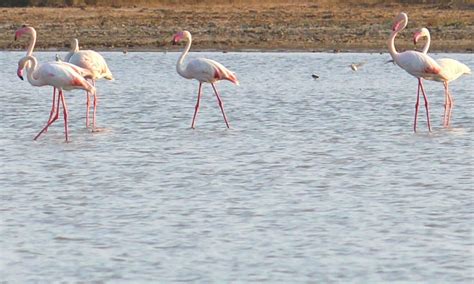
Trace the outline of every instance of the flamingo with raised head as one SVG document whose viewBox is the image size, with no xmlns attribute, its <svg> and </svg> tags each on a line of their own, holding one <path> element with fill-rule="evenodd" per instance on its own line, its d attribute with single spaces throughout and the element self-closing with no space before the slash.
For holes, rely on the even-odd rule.
<svg viewBox="0 0 474 284">
<path fill-rule="evenodd" d="M 68 112 L 65 97 L 64 99 L 63 90 L 81 89 L 91 93 L 95 93 L 95 87 L 90 84 L 84 77 L 75 70 L 80 67 L 73 68 L 68 64 L 63 64 L 59 62 L 49 62 L 38 65 L 38 62 L 36 58 L 30 55 L 22 58 L 18 63 L 17 76 L 23 80 L 23 69 L 26 69 L 28 82 L 33 86 L 37 86 L 37 87 L 49 85 L 55 87 L 58 91 L 57 106 L 55 109 L 55 113 L 52 119 L 48 119 L 46 126 L 35 136 L 34 140 L 37 140 L 42 133 L 46 131 L 51 124 L 59 118 L 59 104 L 61 100 L 63 111 L 65 131 L 65 138 L 68 143 Z M 84 69 L 84 73 L 88 72 Z"/>
<path fill-rule="evenodd" d="M 391 34 L 388 41 L 388 48 L 391 56 L 395 63 L 411 75 L 417 78 L 418 80 L 417 100 L 415 106 L 414 128 L 414 132 L 416 132 L 417 118 L 419 107 L 419 103 L 420 89 L 424 97 L 428 128 L 431 133 L 431 128 L 429 110 L 429 105 L 427 96 L 425 92 L 422 80 L 423 78 L 431 80 L 445 80 L 446 78 L 442 71 L 441 67 L 434 59 L 423 53 L 415 51 L 406 51 L 401 53 L 397 52 L 394 42 L 396 35 L 407 26 L 408 20 L 407 14 L 402 12 L 394 20 Z"/>
<path fill-rule="evenodd" d="M 445 105 L 443 127 L 449 127 L 454 101 L 450 92 L 449 91 L 449 82 L 453 81 L 465 74 L 471 74 L 470 68 L 464 64 L 456 60 L 449 58 L 443 58 L 435 60 L 440 66 L 443 72 L 446 77 L 436 79 L 435 81 L 443 82 L 445 94 Z M 426 37 L 426 41 L 424 47 L 423 45 L 422 53 L 427 54 L 430 46 L 431 39 L 429 30 L 426 28 L 422 28 L 416 31 L 415 30 L 413 37 L 415 46 L 421 38 Z"/>
<path fill-rule="evenodd" d="M 196 104 L 192 122 L 191 128 L 195 128 L 196 117 L 199 109 L 200 101 L 202 90 L 202 83 L 210 83 L 214 91 L 225 122 L 227 127 L 230 128 L 224 109 L 222 100 L 216 88 L 215 83 L 221 80 L 227 80 L 237 85 L 239 85 L 236 75 L 221 64 L 213 60 L 201 58 L 191 60 L 186 64 L 184 64 L 184 60 L 190 49 L 192 42 L 192 37 L 190 31 L 181 31 L 174 35 L 173 40 L 173 44 L 176 44 L 184 39 L 188 41 L 185 48 L 177 62 L 176 68 L 178 74 L 187 79 L 195 79 L 199 82 L 197 103 Z"/>
<path fill-rule="evenodd" d="M 114 80 L 113 76 L 104 58 L 100 54 L 95 51 L 91 50 L 80 50 L 79 47 L 78 39 L 73 39 L 71 42 L 71 50 L 65 57 L 65 61 L 73 64 L 85 69 L 89 70 L 93 74 L 92 79 L 92 84 L 95 88 L 95 82 L 99 79 L 104 78 L 108 80 Z M 96 129 L 96 112 L 98 101 L 97 95 L 95 92 L 93 95 L 93 131 L 97 130 Z M 86 107 L 86 127 L 89 127 L 90 99 L 90 95 L 88 92 L 87 96 Z"/>
</svg>

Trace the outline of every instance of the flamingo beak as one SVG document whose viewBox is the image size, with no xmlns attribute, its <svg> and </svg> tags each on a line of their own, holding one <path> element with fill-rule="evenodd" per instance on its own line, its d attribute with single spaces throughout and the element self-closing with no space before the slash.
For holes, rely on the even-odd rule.
<svg viewBox="0 0 474 284">
<path fill-rule="evenodd" d="M 415 47 L 418 41 L 421 36 L 421 33 L 420 32 L 416 32 L 414 35 L 413 39 L 414 43 Z"/>
<path fill-rule="evenodd" d="M 179 41 L 179 37 L 175 35 L 172 40 L 172 44 L 175 45 L 177 45 Z"/>
<path fill-rule="evenodd" d="M 178 33 L 173 36 L 172 43 L 173 45 L 177 45 L 181 40 L 183 38 L 183 34 L 184 33 L 180 32 Z"/>
<path fill-rule="evenodd" d="M 21 37 L 22 33 L 20 30 L 17 30 L 15 33 L 14 39 L 15 41 L 19 39 Z"/>
<path fill-rule="evenodd" d="M 394 31 L 398 30 L 398 28 L 400 24 L 400 22 L 396 22 L 398 23 L 393 24 L 392 29 L 392 31 Z"/>
<path fill-rule="evenodd" d="M 22 80 L 24 80 L 23 75 L 23 69 L 18 69 L 17 72 L 17 76 Z"/>
</svg>

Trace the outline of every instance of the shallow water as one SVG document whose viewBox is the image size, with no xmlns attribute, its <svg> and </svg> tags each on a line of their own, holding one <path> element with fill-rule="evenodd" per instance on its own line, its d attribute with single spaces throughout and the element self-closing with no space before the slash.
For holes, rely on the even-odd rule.
<svg viewBox="0 0 474 284">
<path fill-rule="evenodd" d="M 52 89 L 32 87 L 16 78 L 16 63 L 23 53 L 0 52 L 1 95 L 0 178 L 0 279 L 14 283 L 66 281 L 155 282 L 385 282 L 390 281 L 473 282 L 473 129 L 474 85 L 471 77 L 462 77 L 450 85 L 455 101 L 451 129 L 442 129 L 443 99 L 442 83 L 425 82 L 430 101 L 433 132 L 427 133 L 423 106 L 420 110 L 418 134 L 413 134 L 412 127 L 417 81 L 395 65 L 383 63 L 390 58 L 387 54 L 259 53 L 191 53 L 193 57 L 201 56 L 215 59 L 237 73 L 241 86 L 234 86 L 229 81 L 218 84 L 232 129 L 227 131 L 210 85 L 205 86 L 196 130 L 190 130 L 198 83 L 178 77 L 174 69 L 179 53 L 103 53 L 117 80 L 98 82 L 99 97 L 98 124 L 104 131 L 92 133 L 84 127 L 85 95 L 80 90 L 66 93 L 70 114 L 70 143 L 64 143 L 63 120 L 59 121 L 35 143 L 32 139 L 48 119 Z M 474 56 L 470 54 L 437 54 L 436 59 L 447 55 L 474 67 Z M 367 61 L 359 71 L 353 73 L 348 64 Z M 54 53 L 37 53 L 40 61 L 54 59 Z M 321 77 L 316 80 L 311 77 L 314 72 Z"/>
</svg>

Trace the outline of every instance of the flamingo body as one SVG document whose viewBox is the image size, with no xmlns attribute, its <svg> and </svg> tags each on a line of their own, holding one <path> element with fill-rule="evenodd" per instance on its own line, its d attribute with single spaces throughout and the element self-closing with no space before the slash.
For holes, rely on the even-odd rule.
<svg viewBox="0 0 474 284">
<path fill-rule="evenodd" d="M 441 71 L 441 67 L 435 60 L 428 56 L 416 51 L 404 51 L 406 52 L 399 53 L 396 61 L 397 65 L 413 76 L 417 78 L 421 78 L 438 81 L 442 81 L 445 79 L 445 75 Z"/>
<path fill-rule="evenodd" d="M 239 85 L 237 78 L 233 73 L 221 64 L 213 60 L 204 58 L 197 58 L 199 59 L 194 59 L 188 62 L 185 69 L 186 78 L 191 79 L 195 79 L 199 81 L 199 82 L 214 83 L 220 80 L 227 80 L 237 85 Z"/>
<path fill-rule="evenodd" d="M 448 58 L 441 58 L 443 59 L 438 59 L 437 62 L 440 66 L 442 69 L 443 73 L 445 76 L 447 82 L 449 82 L 453 81 L 457 79 L 463 75 L 467 75 L 472 73 L 469 67 L 462 63 L 456 60 Z"/>
<path fill-rule="evenodd" d="M 47 62 L 39 65 L 36 69 L 32 75 L 27 77 L 31 85 L 36 86 L 43 86 L 47 85 L 55 87 L 59 89 L 67 90 L 80 89 L 88 90 L 92 90 L 91 85 L 87 82 L 83 76 L 82 76 L 67 64 L 59 64 L 56 62 Z M 34 76 L 34 80 L 30 79 Z"/>
<path fill-rule="evenodd" d="M 99 79 L 104 78 L 108 80 L 113 80 L 113 76 L 104 58 L 98 53 L 94 51 L 90 50 L 81 50 L 74 53 L 70 56 L 65 56 L 65 61 L 91 71 L 93 75 L 94 81 Z"/>
</svg>

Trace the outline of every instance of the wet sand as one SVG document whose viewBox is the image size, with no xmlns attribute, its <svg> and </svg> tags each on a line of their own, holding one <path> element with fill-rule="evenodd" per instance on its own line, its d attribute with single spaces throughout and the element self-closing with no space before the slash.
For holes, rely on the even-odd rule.
<svg viewBox="0 0 474 284">
<path fill-rule="evenodd" d="M 33 25 L 38 32 L 37 49 L 50 50 L 66 50 L 69 46 L 69 40 L 75 37 L 79 39 L 81 48 L 90 48 L 98 50 L 171 50 L 183 48 L 170 45 L 172 34 L 185 28 L 193 34 L 193 50 L 207 50 L 240 51 L 244 50 L 267 51 L 372 51 L 383 52 L 387 50 L 386 43 L 394 16 L 401 11 L 408 13 L 410 19 L 406 30 L 401 33 L 397 39 L 397 48 L 402 49 L 414 49 L 411 39 L 413 30 L 419 27 L 428 27 L 431 31 L 432 40 L 431 51 L 446 52 L 472 52 L 474 48 L 472 38 L 474 31 L 474 12 L 472 5 L 456 6 L 441 5 L 363 4 L 300 3 L 296 4 L 253 4 L 245 5 L 192 5 L 120 8 L 99 7 L 63 8 L 0 8 L 0 50 L 25 50 L 25 41 L 13 41 L 14 31 L 23 24 Z"/>
</svg>

